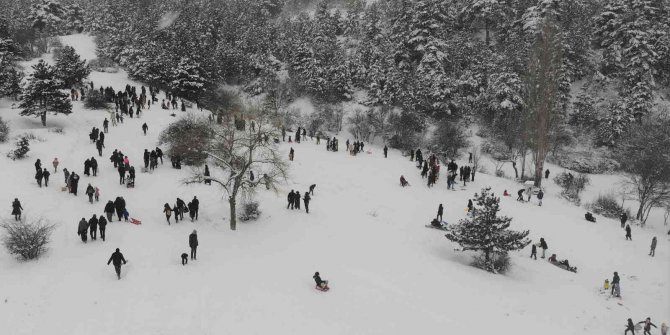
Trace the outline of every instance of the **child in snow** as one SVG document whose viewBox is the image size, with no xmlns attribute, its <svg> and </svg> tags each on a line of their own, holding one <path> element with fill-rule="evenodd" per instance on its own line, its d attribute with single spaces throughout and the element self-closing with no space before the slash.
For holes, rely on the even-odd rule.
<svg viewBox="0 0 670 335">
<path fill-rule="evenodd" d="M 188 254 L 186 253 L 182 253 L 181 255 L 182 265 L 186 265 L 188 262 Z"/>
<path fill-rule="evenodd" d="M 95 194 L 94 192 L 95 201 L 98 202 L 99 200 L 100 192 L 98 187 L 95 187 Z"/>
<path fill-rule="evenodd" d="M 608 291 L 610 287 L 609 279 L 605 279 L 604 283 L 603 288 L 605 291 Z"/>
<path fill-rule="evenodd" d="M 638 322 L 637 324 L 644 324 L 643 330 L 644 330 L 643 334 L 646 335 L 651 335 L 650 330 L 652 325 L 655 329 L 656 328 L 658 327 L 652 323 L 650 317 L 647 317 L 646 320 Z"/>
<path fill-rule="evenodd" d="M 627 321 L 627 323 L 624 335 L 627 335 L 629 331 L 634 335 L 635 335 L 635 326 L 633 323 L 632 319 L 629 318 Z"/>
<path fill-rule="evenodd" d="M 510 196 L 512 195 L 508 193 L 506 189 L 505 188 L 503 195 L 504 196 Z"/>
<path fill-rule="evenodd" d="M 402 187 L 408 186 L 409 184 L 406 180 L 402 174 L 400 178 L 400 183 Z"/>
</svg>

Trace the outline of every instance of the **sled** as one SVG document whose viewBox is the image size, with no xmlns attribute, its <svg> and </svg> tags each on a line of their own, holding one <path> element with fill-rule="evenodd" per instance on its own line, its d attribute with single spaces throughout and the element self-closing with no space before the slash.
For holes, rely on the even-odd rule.
<svg viewBox="0 0 670 335">
<path fill-rule="evenodd" d="M 319 286 L 315 286 L 315 289 L 321 291 L 321 292 L 325 292 L 329 291 L 329 287 L 327 287 L 323 288 Z"/>
<path fill-rule="evenodd" d="M 131 218 L 130 221 L 130 223 L 137 225 L 141 225 L 139 224 L 143 223 L 139 220 L 134 218 Z"/>
<path fill-rule="evenodd" d="M 443 223 L 442 227 L 438 227 L 431 225 L 425 225 L 426 228 L 431 228 L 433 229 L 446 231 L 447 230 L 446 223 L 447 222 L 443 222 Z"/>
</svg>

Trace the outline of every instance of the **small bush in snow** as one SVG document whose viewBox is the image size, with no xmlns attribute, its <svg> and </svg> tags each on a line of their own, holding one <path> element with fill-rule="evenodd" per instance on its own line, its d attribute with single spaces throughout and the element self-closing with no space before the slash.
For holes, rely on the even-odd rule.
<svg viewBox="0 0 670 335">
<path fill-rule="evenodd" d="M 7 156 L 13 160 L 25 158 L 30 149 L 29 146 L 29 142 L 28 138 L 24 136 L 19 139 L 16 143 L 16 148 L 10 151 Z"/>
<path fill-rule="evenodd" d="M 50 240 L 51 234 L 55 226 L 42 219 L 31 221 L 25 219 L 20 221 L 7 220 L 1 226 L 7 231 L 2 241 L 9 253 L 18 257 L 24 260 L 29 260 L 37 258 L 46 251 L 46 247 Z"/>
<path fill-rule="evenodd" d="M 505 274 L 511 267 L 511 259 L 507 253 L 499 253 L 492 256 L 493 260 L 493 266 L 496 270 L 497 273 Z M 487 264 L 484 255 L 481 254 L 477 256 L 476 255 L 471 265 L 483 269 L 487 269 Z"/>
<path fill-rule="evenodd" d="M 591 212 L 607 217 L 612 218 L 620 218 L 621 213 L 625 213 L 630 218 L 632 218 L 630 210 L 621 206 L 613 194 L 599 194 L 597 198 L 591 203 L 586 206 Z"/>
<path fill-rule="evenodd" d="M 51 128 L 47 131 L 54 133 L 59 134 L 64 134 L 64 132 L 63 128 Z"/>
<path fill-rule="evenodd" d="M 581 201 L 580 194 L 590 182 L 590 180 L 588 176 L 584 174 L 579 174 L 575 177 L 572 173 L 566 172 L 561 172 L 554 178 L 554 182 L 558 185 L 562 187 L 561 195 L 566 199 L 578 205 Z"/>
<path fill-rule="evenodd" d="M 105 98 L 99 91 L 95 90 L 91 90 L 87 97 L 85 98 L 84 103 L 85 107 L 92 109 L 102 109 L 106 108 L 108 103 L 107 102 Z"/>
<path fill-rule="evenodd" d="M 252 201 L 245 203 L 243 206 L 243 211 L 241 215 L 240 213 L 239 219 L 242 221 L 250 221 L 257 220 L 259 217 L 261 213 L 259 210 L 259 203 L 256 201 Z"/>
<path fill-rule="evenodd" d="M 0 116 L 0 143 L 2 143 L 6 142 L 9 136 L 10 129 L 6 121 L 4 121 Z"/>
<path fill-rule="evenodd" d="M 496 177 L 505 178 L 506 176 L 504 171 L 499 169 L 495 171 L 495 173 Z"/>
</svg>

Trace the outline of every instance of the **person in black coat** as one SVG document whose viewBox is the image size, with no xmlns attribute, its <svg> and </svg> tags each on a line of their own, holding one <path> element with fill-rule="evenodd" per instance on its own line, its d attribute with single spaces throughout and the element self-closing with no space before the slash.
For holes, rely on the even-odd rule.
<svg viewBox="0 0 670 335">
<path fill-rule="evenodd" d="M 183 220 L 183 215 L 187 208 L 186 204 L 182 199 L 178 198 L 177 197 L 176 204 L 179 210 L 179 213 L 175 213 L 178 214 L 180 220 Z"/>
<path fill-rule="evenodd" d="M 300 205 L 301 197 L 299 191 L 296 191 L 294 197 L 294 205 L 295 209 L 300 209 Z"/>
<path fill-rule="evenodd" d="M 194 221 L 195 216 L 195 212 L 192 201 L 187 204 L 187 207 L 189 212 L 189 216 L 192 222 Z"/>
<path fill-rule="evenodd" d="M 626 225 L 625 229 L 626 233 L 625 237 L 626 239 L 627 240 L 631 240 L 632 242 L 632 238 L 630 225 Z"/>
<path fill-rule="evenodd" d="M 36 172 L 42 171 L 41 162 L 41 160 L 39 159 L 37 159 L 34 165 L 36 170 Z"/>
<path fill-rule="evenodd" d="M 161 166 L 163 163 L 163 154 L 162 150 L 158 147 L 156 147 L 156 152 L 157 156 L 160 160 L 161 162 Z"/>
<path fill-rule="evenodd" d="M 121 273 L 121 267 L 122 263 L 125 264 L 127 263 L 122 253 L 121 254 L 119 248 L 116 249 L 116 250 L 111 256 L 108 261 L 107 266 L 108 264 L 113 263 L 117 277 L 120 281 Z"/>
<path fill-rule="evenodd" d="M 85 244 L 87 242 L 88 224 L 88 223 L 85 218 L 82 217 L 82 218 L 79 223 L 78 226 L 77 234 L 81 237 L 82 240 Z"/>
<path fill-rule="evenodd" d="M 443 221 L 443 205 L 441 204 L 439 204 L 437 214 L 437 218 L 441 221 Z"/>
<path fill-rule="evenodd" d="M 537 260 L 537 249 L 536 244 L 532 244 L 532 246 L 530 258 L 535 258 L 533 259 Z"/>
<path fill-rule="evenodd" d="M 84 163 L 84 173 L 86 176 L 90 176 L 90 172 L 91 164 L 90 159 L 86 159 Z"/>
<path fill-rule="evenodd" d="M 189 236 L 189 246 L 191 250 L 191 252 L 190 256 L 191 260 L 195 260 L 196 259 L 196 255 L 198 244 L 197 232 L 198 231 L 194 230 L 193 231 Z"/>
<path fill-rule="evenodd" d="M 306 211 L 306 213 L 309 213 L 309 203 L 311 200 L 311 196 L 310 198 L 309 192 L 306 192 L 303 199 Z"/>
<path fill-rule="evenodd" d="M 383 149 L 385 159 L 386 157 L 387 159 L 388 153 L 388 147 L 385 145 Z"/>
<path fill-rule="evenodd" d="M 42 173 L 44 181 L 45 187 L 49 187 L 48 186 L 49 181 L 50 173 L 45 167 Z"/>
<path fill-rule="evenodd" d="M 294 190 L 290 190 L 292 191 L 289 193 L 287 198 L 288 202 L 287 209 L 294 209 L 294 200 L 295 194 Z"/>
<path fill-rule="evenodd" d="M 102 150 L 104 146 L 103 142 L 100 140 L 99 139 L 96 143 L 96 148 L 98 151 L 100 157 L 102 157 Z"/>
<path fill-rule="evenodd" d="M 95 193 L 95 189 L 93 188 L 91 184 L 88 184 L 88 185 L 85 192 L 88 196 L 90 204 L 91 203 L 93 203 L 93 197 Z"/>
<path fill-rule="evenodd" d="M 626 223 L 628 219 L 628 217 L 626 213 L 624 211 L 620 216 L 621 227 L 622 229 L 624 228 Z"/>
<path fill-rule="evenodd" d="M 97 230 L 99 221 L 98 220 L 95 214 L 94 214 L 90 220 L 89 218 L 88 224 L 89 226 L 90 236 L 92 240 L 96 240 L 97 238 Z"/>
<path fill-rule="evenodd" d="M 317 287 L 323 289 L 328 289 L 328 281 L 326 280 L 322 280 L 320 276 L 319 272 L 315 272 L 314 276 L 313 274 L 313 280 L 314 278 Z"/>
<path fill-rule="evenodd" d="M 548 179 L 550 173 L 549 169 L 546 169 L 545 172 L 545 179 Z"/>
<path fill-rule="evenodd" d="M 14 215 L 16 221 L 22 220 L 21 219 L 21 212 L 23 209 L 18 199 L 16 197 L 12 203 L 12 211 L 11 215 Z"/>
<path fill-rule="evenodd" d="M 175 204 L 172 209 L 172 212 L 174 212 L 175 222 L 178 223 L 181 212 L 180 208 Z"/>
<path fill-rule="evenodd" d="M 548 249 L 548 245 L 543 237 L 542 239 L 541 237 L 540 242 L 540 246 L 542 250 L 542 254 L 541 258 L 545 258 L 545 254 L 547 249 Z"/>
<path fill-rule="evenodd" d="M 97 176 L 98 166 L 97 160 L 93 157 L 91 157 L 90 161 L 90 165 L 92 172 L 93 176 Z"/>
<path fill-rule="evenodd" d="M 143 159 L 145 167 L 145 169 L 148 169 L 150 157 L 150 154 L 146 148 L 143 154 Z"/>
<path fill-rule="evenodd" d="M 75 172 L 72 172 L 70 176 L 70 189 L 72 193 L 76 196 L 77 196 L 78 187 L 78 183 L 80 178 Z"/>
<path fill-rule="evenodd" d="M 521 189 L 517 192 L 518 196 L 517 201 L 523 201 L 523 194 L 525 190 L 526 189 Z"/>
<path fill-rule="evenodd" d="M 195 195 L 194 197 L 191 203 L 192 203 L 193 207 L 193 215 L 196 221 L 197 219 L 198 221 L 199 207 L 199 201 Z M 190 208 L 189 210 L 191 210 Z"/>
<path fill-rule="evenodd" d="M 107 219 L 109 222 L 113 222 L 113 216 L 115 209 L 115 204 L 110 199 L 106 204 L 104 208 L 104 211 L 107 217 Z"/>
<path fill-rule="evenodd" d="M 102 241 L 105 241 L 105 233 L 106 229 L 107 221 L 104 216 L 100 216 L 98 223 L 98 226 L 100 234 Z"/>
<path fill-rule="evenodd" d="M 309 193 L 312 195 L 314 195 L 314 190 L 316 186 L 316 184 L 312 184 L 309 188 Z"/>
<path fill-rule="evenodd" d="M 36 173 L 35 178 L 40 188 L 42 187 L 43 172 L 42 170 L 38 170 Z"/>
<path fill-rule="evenodd" d="M 148 130 L 148 126 L 145 122 L 142 126 L 142 129 L 145 136 L 146 136 L 147 130 Z"/>
<path fill-rule="evenodd" d="M 119 164 L 117 170 L 118 170 L 120 186 L 121 184 L 122 186 L 125 182 L 125 175 L 126 173 L 125 168 L 123 164 Z"/>
<path fill-rule="evenodd" d="M 629 331 L 634 335 L 635 335 L 635 325 L 632 320 L 632 319 L 629 318 L 627 321 L 627 324 L 624 335 L 627 335 Z"/>
<path fill-rule="evenodd" d="M 116 211 L 118 219 L 118 221 L 121 221 L 123 211 L 126 207 L 126 203 L 123 197 L 117 197 L 114 202 L 114 207 Z"/>
</svg>

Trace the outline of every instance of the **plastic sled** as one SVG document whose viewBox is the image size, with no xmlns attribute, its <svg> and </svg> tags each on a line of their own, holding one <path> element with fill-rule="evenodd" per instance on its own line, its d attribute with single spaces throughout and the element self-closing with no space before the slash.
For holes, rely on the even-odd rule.
<svg viewBox="0 0 670 335">
<path fill-rule="evenodd" d="M 325 292 L 329 291 L 329 287 L 326 286 L 325 288 L 319 286 L 315 286 L 315 289 L 320 291 Z"/>
<path fill-rule="evenodd" d="M 137 225 L 140 225 L 142 223 L 141 220 L 135 219 L 136 218 L 131 218 L 130 221 L 130 223 Z"/>
</svg>

